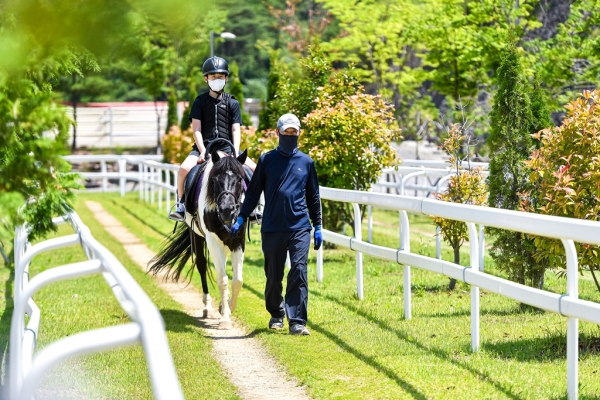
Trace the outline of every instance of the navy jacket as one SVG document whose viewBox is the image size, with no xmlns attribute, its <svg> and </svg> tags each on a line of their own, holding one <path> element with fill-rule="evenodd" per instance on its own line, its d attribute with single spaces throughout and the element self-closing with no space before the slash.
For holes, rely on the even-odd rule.
<svg viewBox="0 0 600 400">
<path fill-rule="evenodd" d="M 260 157 L 245 196 L 240 215 L 246 220 L 258 203 L 261 194 L 264 190 L 265 202 L 261 232 L 286 232 L 310 229 L 309 216 L 314 226 L 322 225 L 321 206 L 319 191 L 319 185 L 313 160 L 307 155 L 298 150 L 291 156 L 287 156 L 277 150 L 273 150 Z"/>
</svg>

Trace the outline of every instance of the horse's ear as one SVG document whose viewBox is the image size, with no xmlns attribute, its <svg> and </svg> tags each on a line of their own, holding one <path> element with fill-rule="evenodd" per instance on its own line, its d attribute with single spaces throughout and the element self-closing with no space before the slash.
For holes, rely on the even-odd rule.
<svg viewBox="0 0 600 400">
<path fill-rule="evenodd" d="M 218 152 L 218 150 L 213 150 L 211 153 L 211 158 L 213 162 L 213 164 L 219 161 L 221 157 L 220 156 Z"/>
<path fill-rule="evenodd" d="M 237 157 L 237 160 L 243 165 L 245 162 L 247 158 L 247 148 L 242 154 Z"/>
</svg>

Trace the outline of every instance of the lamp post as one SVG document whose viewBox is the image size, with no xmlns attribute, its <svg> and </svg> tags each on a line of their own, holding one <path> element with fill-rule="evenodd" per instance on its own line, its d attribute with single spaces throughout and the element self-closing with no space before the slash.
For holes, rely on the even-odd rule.
<svg viewBox="0 0 600 400">
<path fill-rule="evenodd" d="M 212 31 L 210 31 L 210 54 L 212 58 L 214 55 L 214 39 L 215 33 Z M 224 39 L 232 39 L 232 40 L 236 38 L 236 35 L 232 33 L 228 32 L 223 32 L 219 34 L 220 37 Z"/>
</svg>

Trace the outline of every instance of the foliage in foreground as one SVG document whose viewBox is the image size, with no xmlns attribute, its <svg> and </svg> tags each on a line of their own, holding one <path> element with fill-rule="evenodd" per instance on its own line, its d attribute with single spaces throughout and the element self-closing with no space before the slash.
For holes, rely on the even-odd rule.
<svg viewBox="0 0 600 400">
<path fill-rule="evenodd" d="M 533 136 L 542 143 L 540 148 L 534 151 L 526 164 L 531 170 L 530 179 L 536 188 L 537 196 L 529 202 L 526 196 L 523 205 L 525 210 L 544 214 L 596 221 L 600 219 L 600 90 L 586 91 L 566 106 L 567 114 L 562 126 L 542 130 Z M 563 246 L 560 241 L 536 236 L 535 243 L 537 250 L 535 257 L 538 262 L 563 270 L 566 263 Z M 599 291 L 600 285 L 595 272 L 600 271 L 600 250 L 599 246 L 577 243 L 576 247 L 578 252 L 580 269 L 589 269 Z"/>
<path fill-rule="evenodd" d="M 54 228 L 50 218 L 67 211 L 73 198 L 73 189 L 80 187 L 76 182 L 77 176 L 70 173 L 70 165 L 60 158 L 66 153 L 69 127 L 73 122 L 67 115 L 63 106 L 54 102 L 54 90 L 64 76 L 83 76 L 84 71 L 99 71 L 97 59 L 108 55 L 118 42 L 128 35 L 140 35 L 140 21 L 148 22 L 157 14 L 162 21 L 161 28 L 179 29 L 191 26 L 191 9 L 197 17 L 200 13 L 198 3 L 149 0 L 116 2 L 107 0 L 90 0 L 74 8 L 72 1 L 30 2 L 7 0 L 0 6 L 0 26 L 3 34 L 0 43 L 0 201 L 2 213 L 0 223 L 11 236 L 15 223 L 28 222 L 32 228 L 30 238 L 41 236 Z M 150 74 L 156 71 L 164 72 L 158 43 L 149 41 L 157 36 L 146 35 L 141 46 L 147 62 L 142 69 Z M 163 86 L 153 81 L 153 86 L 158 93 Z M 170 30 L 172 40 L 179 31 Z M 28 203 L 19 214 L 18 207 Z"/>
</svg>

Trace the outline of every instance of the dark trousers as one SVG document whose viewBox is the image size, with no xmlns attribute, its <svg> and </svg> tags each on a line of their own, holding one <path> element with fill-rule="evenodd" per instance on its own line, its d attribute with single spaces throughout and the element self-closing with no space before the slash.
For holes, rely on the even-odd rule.
<svg viewBox="0 0 600 400">
<path fill-rule="evenodd" d="M 310 230 L 289 232 L 268 232 L 262 233 L 262 245 L 265 261 L 265 275 L 267 280 L 265 290 L 265 300 L 266 308 L 272 317 L 279 318 L 287 315 L 290 325 L 301 324 L 305 325 L 307 321 L 308 289 L 307 264 L 310 242 Z M 288 273 L 285 300 L 282 298 L 284 269 L 288 250 L 290 255 L 291 268 Z"/>
</svg>

